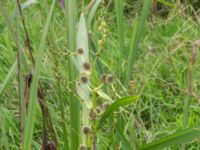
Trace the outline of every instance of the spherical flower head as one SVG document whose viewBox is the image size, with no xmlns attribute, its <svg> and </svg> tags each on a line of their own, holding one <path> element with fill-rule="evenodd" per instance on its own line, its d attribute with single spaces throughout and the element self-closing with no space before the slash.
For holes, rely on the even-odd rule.
<svg viewBox="0 0 200 150">
<path fill-rule="evenodd" d="M 107 75 L 105 73 L 101 75 L 101 82 L 104 82 L 102 83 L 106 82 L 106 77 Z"/>
<path fill-rule="evenodd" d="M 109 83 L 113 83 L 114 82 L 114 78 L 113 75 L 109 74 L 108 76 L 107 74 L 106 81 Z"/>
<path fill-rule="evenodd" d="M 100 25 L 98 28 L 99 31 L 102 31 L 102 27 Z"/>
<path fill-rule="evenodd" d="M 83 144 L 82 143 L 79 147 L 79 150 L 87 150 L 87 147 Z"/>
<path fill-rule="evenodd" d="M 107 25 L 105 21 L 102 21 L 101 24 L 102 27 L 106 27 L 106 25 Z"/>
<path fill-rule="evenodd" d="M 95 110 L 97 114 L 100 114 L 101 112 L 101 108 L 100 107 L 96 107 Z"/>
<path fill-rule="evenodd" d="M 103 46 L 103 42 L 104 44 L 103 40 L 98 40 L 98 44 L 99 46 Z"/>
<path fill-rule="evenodd" d="M 89 114 L 91 120 L 95 120 L 97 116 L 96 113 L 93 109 L 90 109 Z"/>
<path fill-rule="evenodd" d="M 84 62 L 83 64 L 83 68 L 86 70 L 90 70 L 91 66 L 89 62 Z"/>
<path fill-rule="evenodd" d="M 91 128 L 88 126 L 84 126 L 82 130 L 85 135 L 86 133 L 86 135 L 90 133 L 91 132 Z"/>
<path fill-rule="evenodd" d="M 84 84 L 88 82 L 88 77 L 86 75 L 82 75 L 80 78 L 81 83 L 85 83 Z"/>
<path fill-rule="evenodd" d="M 78 48 L 77 51 L 78 54 L 82 55 L 84 53 L 84 49 L 82 48 Z"/>
</svg>

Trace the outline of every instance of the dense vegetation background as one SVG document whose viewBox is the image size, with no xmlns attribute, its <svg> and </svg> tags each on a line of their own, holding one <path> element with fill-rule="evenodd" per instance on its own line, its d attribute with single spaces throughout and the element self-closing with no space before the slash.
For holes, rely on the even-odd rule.
<svg viewBox="0 0 200 150">
<path fill-rule="evenodd" d="M 165 149 L 200 149 L 200 111 L 199 107 L 200 67 L 199 51 L 200 41 L 200 2 L 196 0 L 101 0 L 92 1 L 86 0 L 79 1 L 71 0 L 60 1 L 54 0 L 33 1 L 7 0 L 0 0 L 0 107 L 0 149 L 11 150 L 21 149 L 28 150 L 32 147 L 33 150 L 41 149 L 45 150 L 64 149 L 68 150 L 87 149 L 98 150 Z"/>
</svg>

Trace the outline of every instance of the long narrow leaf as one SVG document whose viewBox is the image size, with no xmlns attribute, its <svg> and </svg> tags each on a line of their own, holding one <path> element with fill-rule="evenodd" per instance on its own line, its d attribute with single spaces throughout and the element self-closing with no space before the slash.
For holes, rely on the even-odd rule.
<svg viewBox="0 0 200 150">
<path fill-rule="evenodd" d="M 16 29 L 17 27 L 16 38 L 17 39 L 16 44 L 18 49 L 17 53 L 17 57 L 18 79 L 18 93 L 20 109 L 20 130 L 21 140 L 20 145 L 22 146 L 23 141 L 23 137 L 24 133 L 23 133 L 25 125 L 26 119 L 26 111 L 25 106 L 24 89 L 24 84 L 22 70 L 22 51 L 20 41 L 19 23 L 19 18 L 17 15 L 16 20 L 17 20 L 16 22 L 17 24 Z"/>
<path fill-rule="evenodd" d="M 121 142 L 122 142 L 122 146 L 123 150 L 133 150 L 133 149 L 130 144 L 130 143 L 124 135 L 124 134 L 118 131 L 117 130 L 117 135 Z"/>
<path fill-rule="evenodd" d="M 136 60 L 136 56 L 138 52 L 139 43 L 140 43 L 143 31 L 143 30 L 147 16 L 151 5 L 151 0 L 143 0 L 143 6 L 141 16 L 139 18 L 139 22 L 135 37 L 133 45 L 133 49 L 131 51 L 129 55 L 130 56 L 129 59 L 128 67 L 127 72 L 127 76 L 125 85 L 128 86 L 128 84 L 131 78 L 132 74 L 132 70 L 133 64 L 134 64 Z"/>
<path fill-rule="evenodd" d="M 145 145 L 140 149 L 142 150 L 158 150 L 175 145 L 177 145 L 193 141 L 194 140 L 200 138 L 200 128 L 198 127 L 195 127 L 191 128 L 185 129 L 170 135 L 162 138 L 158 140 Z"/>
<path fill-rule="evenodd" d="M 103 123 L 108 117 L 110 115 L 115 111 L 119 109 L 121 107 L 125 105 L 127 105 L 133 102 L 136 102 L 138 97 L 136 96 L 126 96 L 128 97 L 124 97 L 115 101 L 114 103 L 109 106 L 107 110 L 103 113 L 98 123 L 97 124 L 97 130 Z"/>
<path fill-rule="evenodd" d="M 79 72 L 80 75 L 84 74 L 89 79 L 91 74 L 90 69 L 86 70 L 85 69 L 83 64 L 86 63 L 89 65 L 90 60 L 89 59 L 88 39 L 88 35 L 86 26 L 85 19 L 83 14 L 81 14 L 77 35 L 77 48 L 82 48 L 83 50 L 83 54 L 81 54 L 77 55 L 77 65 Z M 90 83 L 88 79 L 88 82 L 86 83 L 81 83 L 78 85 L 77 86 L 77 92 L 79 96 L 83 99 L 88 107 L 91 107 L 90 96 L 90 92 L 89 87 Z"/>
<path fill-rule="evenodd" d="M 15 70 L 16 72 L 17 65 L 17 61 L 15 61 L 9 71 L 6 77 L 3 81 L 2 85 L 0 87 L 0 95 L 1 95 L 6 87 L 10 82 L 13 77 L 16 73 Z"/>
<path fill-rule="evenodd" d="M 44 29 L 41 39 L 38 51 L 38 57 L 36 60 L 35 72 L 34 73 L 32 85 L 31 84 L 30 97 L 29 102 L 28 115 L 27 124 L 26 122 L 24 137 L 23 150 L 30 150 L 31 148 L 31 144 L 33 136 L 34 125 L 35 121 L 35 109 L 37 96 L 38 84 L 39 77 L 42 64 L 42 57 L 44 49 L 46 37 L 48 32 L 48 29 L 51 19 L 55 4 L 55 0 L 53 0 L 50 11 L 49 12 L 46 23 Z"/>
<path fill-rule="evenodd" d="M 123 50 L 124 38 L 124 34 L 123 25 L 124 21 L 123 19 L 124 15 L 123 0 L 115 0 L 115 8 L 116 14 L 117 28 L 119 43 L 119 49 L 121 53 L 122 54 L 123 54 Z M 122 63 L 121 61 L 120 63 Z"/>
<path fill-rule="evenodd" d="M 74 94 L 74 93 L 69 92 L 68 94 L 69 94 L 70 112 L 70 150 L 77 150 L 79 146 L 80 142 L 80 103 L 79 101 Z M 68 34 L 68 48 L 70 52 L 74 52 L 76 48 L 76 10 L 77 0 L 65 0 L 66 8 L 66 22 Z M 70 55 L 70 57 L 68 60 L 68 77 L 69 81 L 71 81 L 75 80 L 76 74 L 76 69 L 73 65 L 73 59 Z M 75 91 L 75 86 L 73 83 L 68 85 L 71 90 Z"/>
<path fill-rule="evenodd" d="M 176 7 L 177 6 L 172 3 L 168 2 L 165 0 L 159 0 L 157 1 L 171 7 L 176 8 Z"/>
<path fill-rule="evenodd" d="M 92 8 L 91 7 L 91 11 L 89 13 L 87 20 L 87 26 L 90 28 L 92 20 L 93 20 L 95 14 L 97 9 L 101 2 L 101 0 L 96 0 L 96 1 Z"/>
<path fill-rule="evenodd" d="M 82 106 L 82 125 L 85 126 L 89 126 L 89 110 L 92 106 L 92 102 L 90 96 L 90 88 L 89 90 L 90 82 L 90 76 L 91 72 L 90 71 L 90 67 L 86 70 L 84 67 L 85 62 L 86 64 L 90 65 L 88 43 L 88 34 L 85 19 L 84 14 L 82 13 L 79 20 L 77 36 L 77 48 L 82 48 L 83 52 L 83 54 L 78 54 L 77 57 L 78 68 L 80 76 L 84 75 L 84 76 L 88 78 L 88 79 L 87 83 L 78 82 L 80 83 L 76 85 L 77 91 L 78 94 L 83 101 Z M 84 145 L 85 144 L 86 144 L 87 135 L 83 135 L 82 137 Z"/>
</svg>

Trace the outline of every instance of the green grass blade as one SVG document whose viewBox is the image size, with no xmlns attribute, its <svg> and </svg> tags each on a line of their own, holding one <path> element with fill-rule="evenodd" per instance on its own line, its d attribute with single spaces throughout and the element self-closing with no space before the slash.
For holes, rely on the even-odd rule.
<svg viewBox="0 0 200 150">
<path fill-rule="evenodd" d="M 2 130 L 0 136 L 1 134 L 0 140 L 1 140 L 0 144 L 0 148 L 4 147 L 5 150 L 9 150 L 8 135 L 7 136 L 8 130 L 8 124 L 6 120 L 6 116 L 5 118 L 4 114 L 5 116 L 4 109 L 1 108 L 0 119 L 0 127 Z"/>
<path fill-rule="evenodd" d="M 124 134 L 119 131 L 115 131 L 117 132 L 117 136 L 122 143 L 122 146 L 123 150 L 133 150 L 133 149 L 130 144 L 130 143 L 124 135 Z"/>
<path fill-rule="evenodd" d="M 124 21 L 123 19 L 124 15 L 123 0 L 115 0 L 115 8 L 116 16 L 117 26 L 117 30 L 119 42 L 119 48 L 121 55 L 123 55 L 123 51 L 124 37 L 124 32 L 123 25 Z M 120 63 L 122 63 L 121 61 Z"/>
<path fill-rule="evenodd" d="M 124 21 L 124 0 L 116 0 L 114 1 L 115 7 L 116 18 L 117 28 L 117 35 L 118 43 L 117 47 L 118 45 L 118 50 L 121 57 L 119 57 L 118 66 L 122 66 L 123 62 L 124 54 L 127 55 L 127 53 L 125 53 L 124 46 L 124 23 L 123 25 Z M 123 118 L 121 114 L 118 117 L 116 125 L 117 130 L 119 130 L 119 132 L 123 132 L 124 126 L 125 125 L 122 118 Z M 118 76 L 121 80 L 122 76 L 122 67 L 117 67 L 119 68 L 118 72 Z M 117 86 L 117 90 L 119 90 L 119 86 Z M 116 142 L 118 143 L 117 139 Z"/>
<path fill-rule="evenodd" d="M 13 78 L 13 77 L 16 73 L 17 63 L 17 61 L 15 61 L 9 71 L 7 75 L 3 81 L 3 82 L 0 88 L 0 95 L 1 95 L 6 87 L 10 82 Z"/>
<path fill-rule="evenodd" d="M 132 34 L 130 48 L 129 46 L 130 50 L 129 49 L 130 53 L 132 51 L 134 47 L 134 43 L 137 31 L 138 27 L 138 15 L 136 15 L 134 21 L 133 20 Z"/>
<path fill-rule="evenodd" d="M 162 3 L 170 7 L 177 8 L 175 7 L 177 6 L 172 3 L 168 2 L 165 0 L 158 0 L 158 2 Z"/>
<path fill-rule="evenodd" d="M 30 95 L 28 111 L 28 117 L 25 128 L 24 139 L 23 146 L 23 150 L 30 150 L 31 148 L 31 144 L 33 136 L 34 125 L 35 121 L 35 109 L 37 96 L 38 86 L 38 82 L 41 68 L 42 64 L 42 57 L 44 49 L 46 37 L 48 32 L 48 28 L 50 24 L 52 15 L 54 8 L 55 4 L 55 0 L 53 0 L 45 25 L 41 39 L 38 51 L 36 62 L 35 70 L 32 83 L 31 86 Z"/>
<path fill-rule="evenodd" d="M 103 113 L 100 119 L 97 124 L 97 129 L 104 123 L 102 122 L 106 122 L 105 121 L 113 112 L 117 110 L 121 107 L 129 104 L 133 102 L 136 102 L 138 98 L 137 96 L 126 96 L 128 97 L 124 97 L 115 101 L 114 103 L 109 106 L 107 110 Z"/>
<path fill-rule="evenodd" d="M 91 10 L 88 15 L 87 20 L 87 24 L 89 30 L 91 25 L 91 24 L 97 9 L 101 2 L 101 0 L 96 0 L 96 1 L 92 8 L 91 9 Z"/>
<path fill-rule="evenodd" d="M 17 59 L 13 64 L 8 73 L 5 79 L 4 80 L 4 81 L 0 87 L 0 95 L 1 95 L 6 87 L 10 82 L 14 75 L 17 67 Z M 5 23 L 7 26 L 10 32 L 11 37 L 12 37 L 15 42 L 17 41 L 16 34 L 12 27 L 10 20 L 7 18 L 9 18 L 7 14 L 7 10 L 5 10 L 2 4 L 0 4 L 0 8 L 1 14 L 3 17 L 5 21 Z"/>
<path fill-rule="evenodd" d="M 33 1 L 28 0 L 22 4 L 22 9 L 24 9 L 34 4 L 39 3 L 35 0 L 31 0 Z"/>
<path fill-rule="evenodd" d="M 80 142 L 80 103 L 79 101 L 74 94 L 75 93 L 70 92 L 69 94 L 68 92 L 70 107 L 70 149 L 73 150 L 77 150 L 79 146 Z M 75 0 L 65 0 L 65 4 L 67 5 L 66 14 L 66 21 L 68 34 L 67 39 L 68 37 L 68 48 L 70 52 L 74 52 L 76 48 L 76 9 L 77 1 Z M 76 76 L 76 70 L 72 62 L 72 55 L 68 60 L 68 75 L 69 81 L 71 81 L 75 80 Z M 71 83 L 67 86 L 73 91 L 75 91 L 75 85 L 72 83 Z"/>
<path fill-rule="evenodd" d="M 16 29 L 17 28 L 16 36 L 17 42 L 16 40 L 17 50 L 18 48 L 17 54 L 18 74 L 18 93 L 20 109 L 20 120 L 21 128 L 20 126 L 21 138 L 21 143 L 20 143 L 22 147 L 23 131 L 25 126 L 26 120 L 26 110 L 25 106 L 24 89 L 24 83 L 22 69 L 22 63 L 23 65 L 22 58 L 22 51 L 20 41 L 20 35 L 19 22 L 19 18 L 17 15 L 16 19 L 17 25 Z M 19 11 L 18 14 L 20 17 Z"/>
<path fill-rule="evenodd" d="M 185 129 L 170 135 L 165 137 L 158 140 L 145 145 L 140 149 L 142 150 L 158 150 L 175 145 L 177 145 L 193 141 L 194 140 L 200 138 L 200 128 L 198 127 L 195 127 L 191 128 Z"/>
<path fill-rule="evenodd" d="M 133 65 L 136 60 L 136 56 L 138 52 L 137 51 L 139 46 L 139 42 L 140 43 L 143 31 L 146 19 L 147 19 L 148 14 L 151 4 L 151 0 L 143 0 L 143 6 L 141 16 L 139 17 L 139 21 L 138 26 L 135 37 L 133 45 L 133 49 L 131 51 L 129 55 L 130 56 L 129 59 L 128 67 L 127 72 L 126 81 L 125 83 L 126 87 L 127 87 L 131 78 L 132 74 L 132 69 Z"/>
</svg>

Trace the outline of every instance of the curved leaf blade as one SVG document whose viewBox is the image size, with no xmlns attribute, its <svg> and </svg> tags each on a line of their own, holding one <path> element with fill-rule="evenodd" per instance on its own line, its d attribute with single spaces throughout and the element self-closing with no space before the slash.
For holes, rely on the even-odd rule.
<svg viewBox="0 0 200 150">
<path fill-rule="evenodd" d="M 89 13 L 87 20 L 87 24 L 89 28 L 90 28 L 92 21 L 99 6 L 101 2 L 101 0 L 96 0 L 94 4 Z"/>
<path fill-rule="evenodd" d="M 138 98 L 137 96 L 126 96 L 128 97 L 124 97 L 115 101 L 114 103 L 110 105 L 106 111 L 104 112 L 99 121 L 97 124 L 97 129 L 99 128 L 108 117 L 109 116 L 115 111 L 119 109 L 121 107 L 129 104 L 133 102 L 136 102 Z"/>
<path fill-rule="evenodd" d="M 191 127 L 193 128 L 188 128 L 177 132 L 175 133 L 162 138 L 156 141 L 154 141 L 145 145 L 141 148 L 139 149 L 142 150 L 159 150 L 163 148 L 175 145 L 179 145 L 185 143 L 190 142 L 198 138 L 200 138 L 200 128 L 198 127 Z"/>
<path fill-rule="evenodd" d="M 15 73 L 17 66 L 17 61 L 15 61 L 9 71 L 7 75 L 3 81 L 2 86 L 0 83 L 0 95 L 1 95 L 6 87 L 10 82 L 15 74 Z"/>
</svg>

